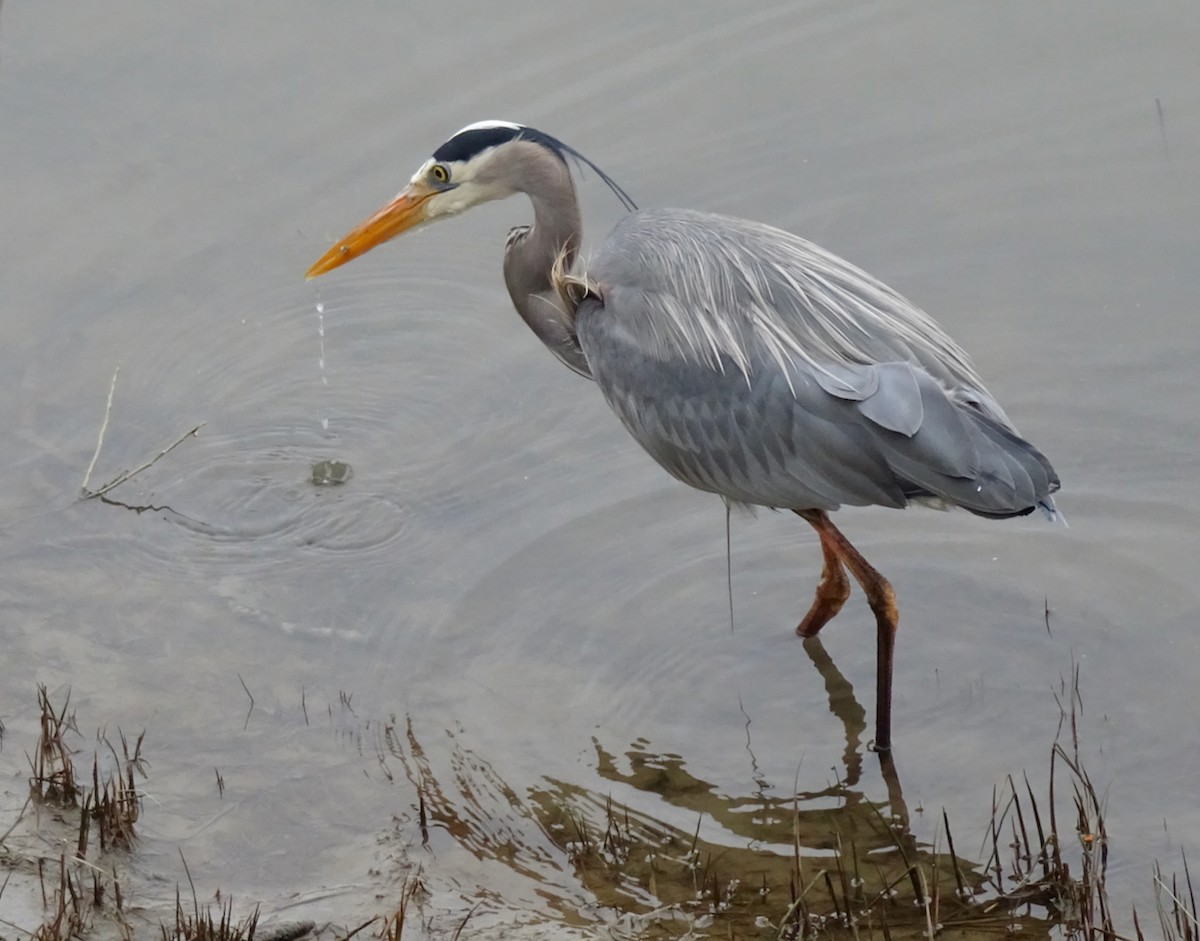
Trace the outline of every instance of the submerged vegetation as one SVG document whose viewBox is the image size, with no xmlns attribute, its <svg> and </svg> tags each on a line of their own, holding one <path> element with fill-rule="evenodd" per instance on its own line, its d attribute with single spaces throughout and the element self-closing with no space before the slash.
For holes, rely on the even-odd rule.
<svg viewBox="0 0 1200 941">
<path fill-rule="evenodd" d="M 191 911 L 186 910 L 178 886 L 176 892 L 173 924 L 160 923 L 161 941 L 254 941 L 260 912 L 257 907 L 247 916 L 239 921 L 233 919 L 233 899 L 227 899 L 222 903 L 218 903 L 216 917 L 211 906 L 200 907 L 194 887 L 184 859 L 184 866 L 187 873 L 191 892 Z"/>
<path fill-rule="evenodd" d="M 831 707 L 846 726 L 844 777 L 822 789 L 777 798 L 764 786 L 749 795 L 728 796 L 691 774 L 680 756 L 654 754 L 640 741 L 618 757 L 594 742 L 595 770 L 618 789 L 655 795 L 669 820 L 694 815 L 694 827 L 675 826 L 568 782 L 554 781 L 522 798 L 484 760 L 456 746 L 451 777 L 439 776 L 408 721 L 377 724 L 379 762 L 398 761 L 415 792 L 414 837 L 428 846 L 432 829 L 441 831 L 482 859 L 492 858 L 535 878 L 526 850 L 532 839 L 543 862 L 569 871 L 593 902 L 586 912 L 568 898 L 544 895 L 564 933 L 625 939 L 737 938 L 779 941 L 945 939 L 1015 936 L 1120 941 L 1200 941 L 1195 894 L 1185 857 L 1179 875 L 1152 874 L 1157 909 L 1153 918 L 1115 912 L 1105 882 L 1109 844 L 1103 802 L 1081 759 L 1079 673 L 1062 683 L 1060 732 L 1052 747 L 1045 786 L 1011 776 L 994 792 L 985 859 L 962 857 L 944 811 L 932 846 L 914 837 L 896 769 L 888 756 L 878 756 L 887 799 L 869 800 L 862 790 L 864 713 L 817 641 L 806 646 L 829 689 Z M 144 907 L 132 903 L 121 873 L 136 866 L 142 799 L 137 780 L 148 775 L 142 735 L 112 742 L 101 732 L 88 769 L 79 762 L 81 735 L 66 692 L 57 706 L 45 687 L 37 687 L 38 737 L 29 758 L 29 794 L 21 813 L 0 832 L 0 910 L 11 879 L 35 880 L 44 915 L 38 925 L 18 925 L 0 916 L 0 941 L 24 936 L 46 941 L 93 937 L 140 938 L 150 923 L 161 941 L 283 941 L 309 934 L 330 938 L 373 937 L 388 941 L 437 937 L 471 939 L 473 914 L 487 899 L 449 916 L 436 917 L 420 866 L 412 868 L 378 897 L 383 913 L 365 920 L 346 914 L 352 930 L 297 922 L 262 928 L 257 907 L 239 919 L 228 895 L 202 905 L 181 853 L 188 891 L 176 887 L 173 907 L 148 924 Z M 52 852 L 18 853 L 8 841 L 23 819 L 48 812 Z M 479 812 L 486 801 L 510 817 L 491 820 Z"/>
<path fill-rule="evenodd" d="M 400 760 L 416 791 L 421 832 L 441 828 L 477 855 L 520 867 L 529 830 L 544 834 L 568 861 L 577 879 L 594 898 L 609 935 L 621 938 L 887 939 L 1063 936 L 1072 939 L 1199 941 L 1196 906 L 1187 864 L 1170 885 L 1155 871 L 1157 931 L 1149 930 L 1135 909 L 1116 914 L 1105 881 L 1108 850 L 1105 806 L 1081 759 L 1079 674 L 1075 671 L 1062 684 L 1060 732 L 1052 744 L 1046 783 L 1037 788 L 1028 776 L 1007 779 L 994 791 L 985 857 L 973 862 L 957 853 L 950 822 L 944 811 L 932 846 L 916 840 L 895 766 L 888 755 L 878 756 L 887 800 L 868 800 L 861 787 L 865 714 L 818 640 L 805 643 L 829 690 L 831 710 L 844 722 L 847 742 L 843 778 L 822 789 L 777 798 L 764 786 L 749 795 L 727 796 L 689 772 L 681 756 L 653 754 L 637 741 L 620 758 L 594 742 L 596 772 L 621 790 L 651 794 L 665 805 L 662 817 L 695 816 L 692 829 L 669 824 L 569 782 L 553 781 L 524 800 L 507 788 L 484 759 L 464 750 L 454 757 L 456 793 L 448 793 L 409 724 L 392 723 L 385 738 L 387 752 Z M 513 808 L 518 820 L 479 823 L 479 791 L 490 791 L 497 804 Z M 579 924 L 579 914 L 558 902 L 564 924 Z M 1133 925 L 1127 933 L 1117 924 L 1123 917 Z"/>
<path fill-rule="evenodd" d="M 95 914 L 104 913 L 128 935 L 129 931 L 119 866 L 119 852 L 131 850 L 136 842 L 135 825 L 142 811 L 142 797 L 136 785 L 136 776 L 145 776 L 146 766 L 142 753 L 144 731 L 132 743 L 118 730 L 120 752 L 103 732 L 97 733 L 97 749 L 92 755 L 89 779 L 80 780 L 76 759 L 79 751 L 67 740 L 81 738 L 74 712 L 70 710 L 70 692 L 65 693 L 61 706 L 55 707 L 45 686 L 37 686 L 39 736 L 29 761 L 28 796 L 21 813 L 0 837 L 0 860 L 9 870 L 0 890 L 0 897 L 18 868 L 30 869 L 36 878 L 46 919 L 28 934 L 39 941 L 50 941 L 81 936 L 93 927 Z M 53 811 L 54 837 L 50 844 L 60 847 L 54 855 L 41 855 L 34 859 L 13 859 L 4 843 L 30 808 L 39 815 L 44 810 Z"/>
</svg>

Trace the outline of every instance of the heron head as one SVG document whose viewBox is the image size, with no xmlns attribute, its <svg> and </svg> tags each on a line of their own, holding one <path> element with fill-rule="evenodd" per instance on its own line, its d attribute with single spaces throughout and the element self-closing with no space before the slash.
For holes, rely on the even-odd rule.
<svg viewBox="0 0 1200 941">
<path fill-rule="evenodd" d="M 408 185 L 393 199 L 331 246 L 327 252 L 306 272 L 309 280 L 340 266 L 404 232 L 435 219 L 452 216 L 481 203 L 506 197 L 525 188 L 528 183 L 523 170 L 529 162 L 521 158 L 533 150 L 547 152 L 566 165 L 568 156 L 593 168 L 629 209 L 634 204 L 615 182 L 579 153 L 548 134 L 526 126 L 506 121 L 479 121 L 460 130 L 439 146 L 414 174 Z"/>
<path fill-rule="evenodd" d="M 314 278 L 421 224 L 460 213 L 478 204 L 512 195 L 520 188 L 510 160 L 503 159 L 512 142 L 524 139 L 538 141 L 546 135 L 512 122 L 492 120 L 475 123 L 460 130 L 437 148 L 412 177 L 408 185 L 393 199 L 335 243 L 308 271 L 306 277 Z"/>
</svg>

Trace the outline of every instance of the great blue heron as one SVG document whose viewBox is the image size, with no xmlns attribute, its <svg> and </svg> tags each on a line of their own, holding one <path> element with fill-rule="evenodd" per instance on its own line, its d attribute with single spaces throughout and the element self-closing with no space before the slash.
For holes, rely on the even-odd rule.
<svg viewBox="0 0 1200 941">
<path fill-rule="evenodd" d="M 533 204 L 534 224 L 509 231 L 502 270 L 516 311 L 554 355 L 574 371 L 595 381 L 608 403 L 637 442 L 673 477 L 732 503 L 791 509 L 816 529 L 824 556 L 822 577 L 797 633 L 813 637 L 840 609 L 851 591 L 845 569 L 859 582 L 877 621 L 876 750 L 890 749 L 892 665 L 898 613 L 892 588 L 834 525 L 827 514 L 843 504 L 903 507 L 914 501 L 961 508 L 990 519 L 1023 516 L 1039 507 L 1053 520 L 1059 479 L 1047 459 L 1020 435 L 985 387 L 965 353 L 927 314 L 868 274 L 806 240 L 758 222 L 681 209 L 638 210 L 618 184 L 581 154 L 545 132 L 506 121 L 484 121 L 464 127 L 436 149 L 398 196 L 332 246 L 306 273 L 314 278 L 419 224 L 461 212 L 480 203 L 524 192 Z M 583 224 L 568 160 L 591 167 L 629 209 L 589 261 L 578 263 Z"/>
</svg>

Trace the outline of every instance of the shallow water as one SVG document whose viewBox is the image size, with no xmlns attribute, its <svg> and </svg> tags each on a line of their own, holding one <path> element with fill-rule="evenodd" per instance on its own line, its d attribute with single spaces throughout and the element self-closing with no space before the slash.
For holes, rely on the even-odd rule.
<svg viewBox="0 0 1200 941">
<path fill-rule="evenodd" d="M 590 385 L 555 364 L 512 313 L 498 270 L 504 233 L 529 214 L 515 199 L 411 236 L 311 285 L 302 273 L 332 240 L 390 196 L 448 133 L 481 117 L 507 117 L 545 128 L 595 159 L 643 205 L 682 205 L 754 217 L 797 231 L 852 259 L 929 309 L 969 351 L 1008 412 L 1057 465 L 1070 529 L 920 511 L 846 510 L 838 522 L 898 589 L 903 617 L 896 674 L 896 760 L 920 838 L 931 839 L 943 805 L 967 848 L 983 834 L 994 784 L 1010 772 L 1045 777 L 1062 677 L 1081 664 L 1086 758 L 1108 801 L 1113 891 L 1121 904 L 1149 898 L 1150 863 L 1200 839 L 1200 748 L 1197 436 L 1200 390 L 1194 378 L 1200 146 L 1200 13 L 1186 4 L 1067 3 L 1039 10 L 966 4 L 785 3 L 733 10 L 725 4 L 507 3 L 500 17 L 459 1 L 403 10 L 266 2 L 218 9 L 113 3 L 96 13 L 51 1 L 0 9 L 0 197 L 5 227 L 0 303 L 8 484 L 0 494 L 0 716 L 6 725 L 0 831 L 24 799 L 24 756 L 35 730 L 35 681 L 71 698 L 85 728 L 146 728 L 151 770 L 137 869 L 162 899 L 172 899 L 182 849 L 199 884 L 264 901 L 266 910 L 351 922 L 375 911 L 374 886 L 419 861 L 445 913 L 485 889 L 498 918 L 547 914 L 547 894 L 587 906 L 587 894 L 549 848 L 515 867 L 446 834 L 421 848 L 412 787 L 381 738 L 381 722 L 410 717 L 440 780 L 499 781 L 519 796 L 555 780 L 615 796 L 686 831 L 696 817 L 599 775 L 596 749 L 683 755 L 692 774 L 723 794 L 818 792 L 841 765 L 845 734 L 793 629 L 816 579 L 819 554 L 808 530 L 784 513 L 732 519 L 733 628 L 726 581 L 725 514 L 719 502 L 673 483 L 634 447 Z M 870 711 L 875 663 L 868 610 L 857 597 L 822 638 Z M 142 511 L 77 500 L 118 362 L 121 373 L 94 483 L 144 462 L 200 421 L 204 429 L 111 496 Z M 475 824 L 539 846 L 539 833 L 503 793 L 471 786 Z M 619 206 L 592 176 L 580 188 L 593 242 L 618 218 Z M 309 467 L 318 460 L 348 461 L 355 477 L 342 487 L 312 487 Z M 868 761 L 861 787 L 881 800 L 885 784 Z"/>
</svg>

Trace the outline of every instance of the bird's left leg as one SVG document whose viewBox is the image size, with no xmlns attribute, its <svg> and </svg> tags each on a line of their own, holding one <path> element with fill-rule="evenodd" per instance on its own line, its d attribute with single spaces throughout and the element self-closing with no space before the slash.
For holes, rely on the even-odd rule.
<svg viewBox="0 0 1200 941">
<path fill-rule="evenodd" d="M 796 511 L 796 513 L 813 525 L 820 539 L 824 560 L 822 575 L 809 610 L 795 630 L 802 637 L 815 637 L 823 626 L 838 613 L 849 596 L 851 589 L 835 544 L 827 533 L 810 514 L 817 513 L 828 522 L 828 518 L 819 511 Z"/>
</svg>

